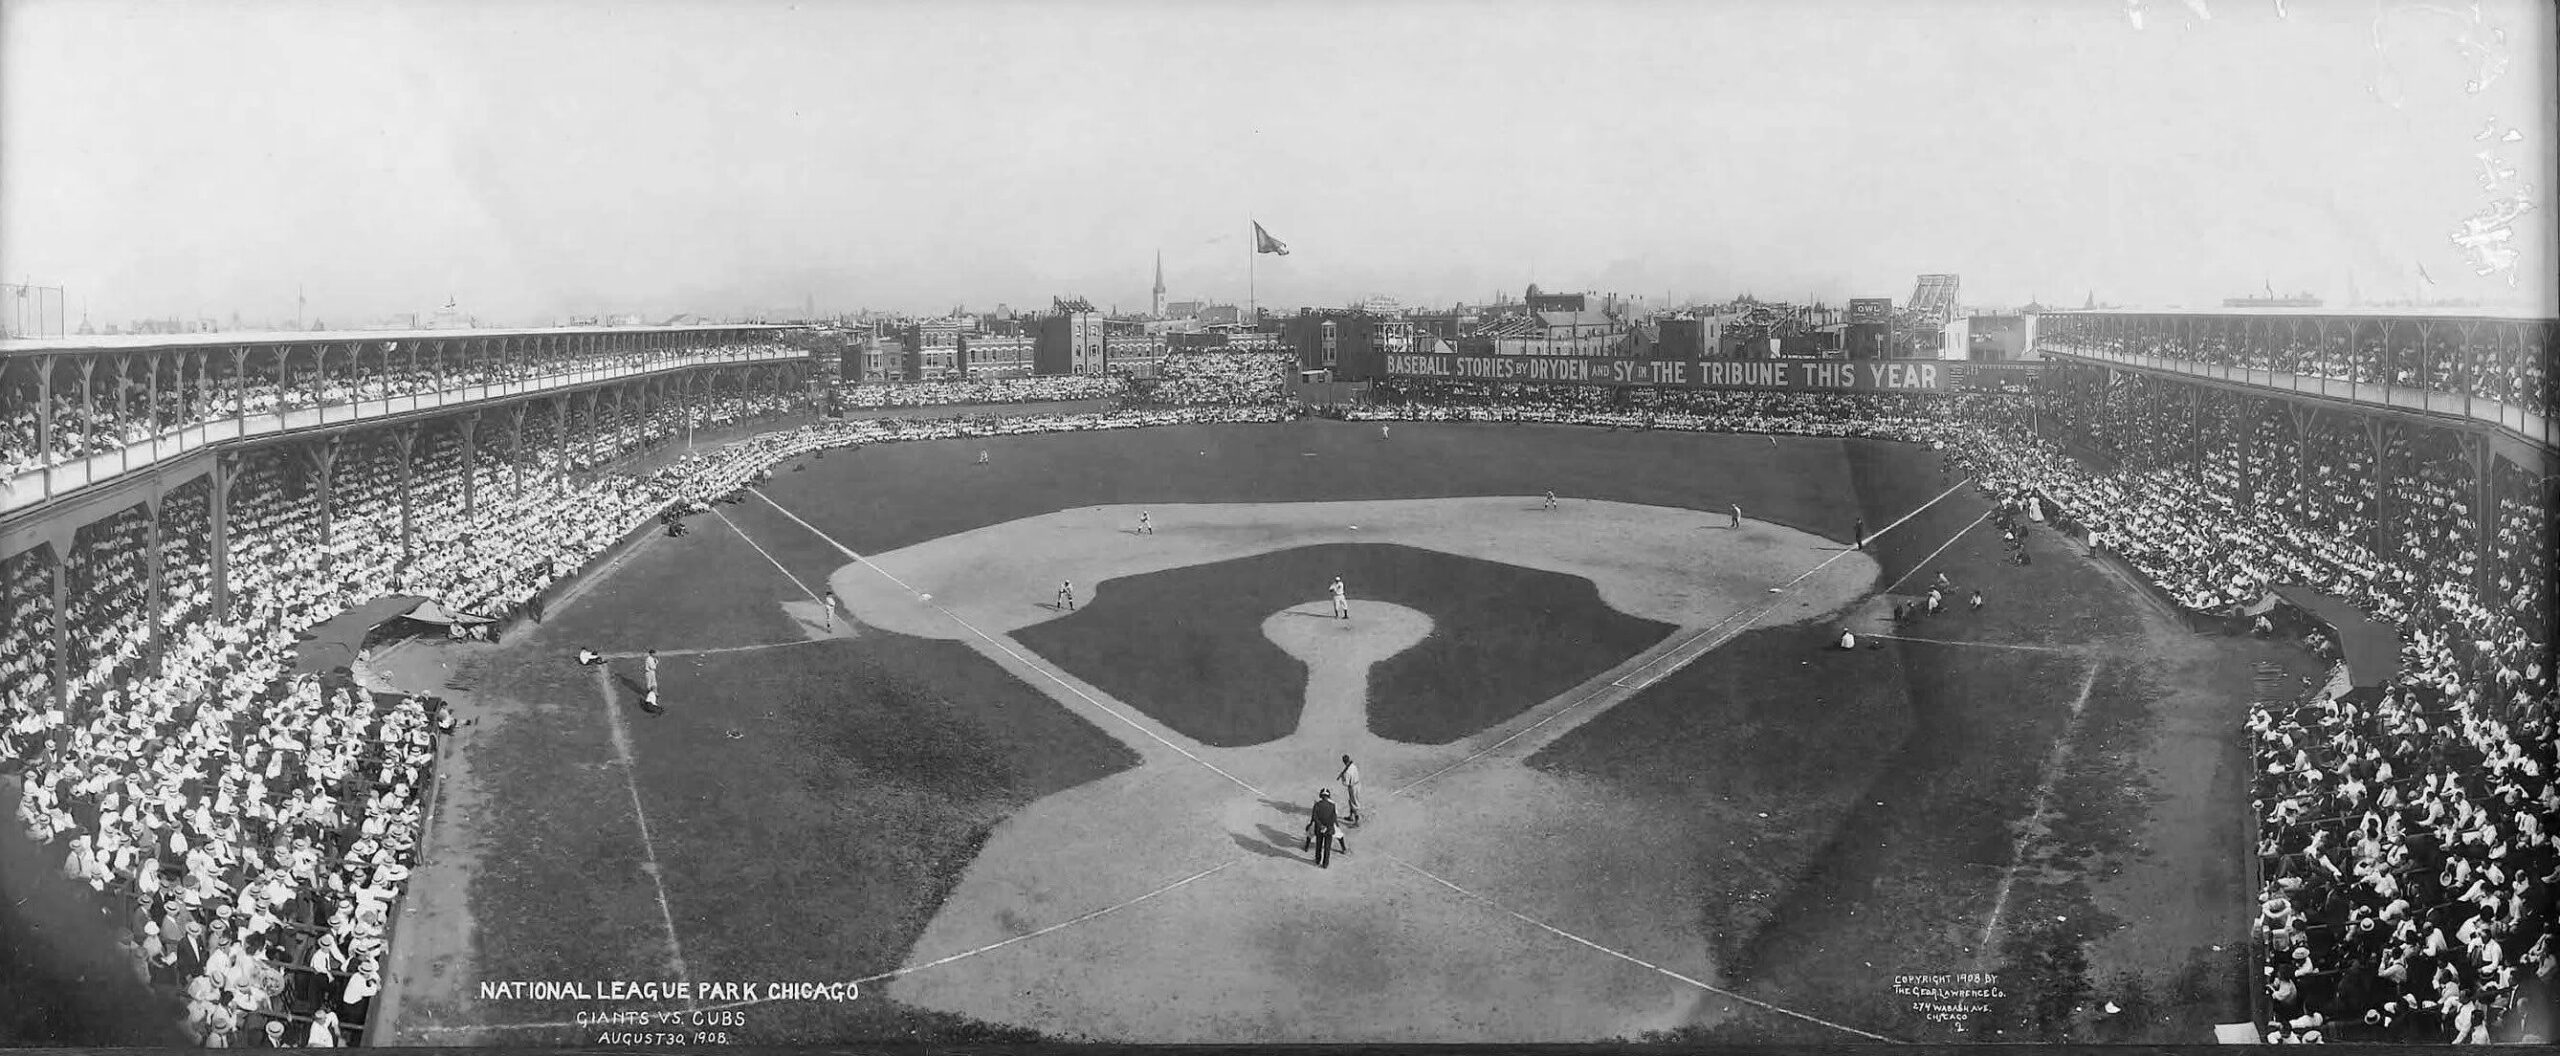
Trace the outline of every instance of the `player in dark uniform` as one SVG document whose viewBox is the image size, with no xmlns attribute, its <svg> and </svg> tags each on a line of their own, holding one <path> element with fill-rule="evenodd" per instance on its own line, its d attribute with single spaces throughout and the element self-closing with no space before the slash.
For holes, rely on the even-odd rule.
<svg viewBox="0 0 2560 1056">
<path fill-rule="evenodd" d="M 1313 850 L 1315 863 L 1320 867 L 1329 868 L 1334 844 L 1339 837 L 1339 817 L 1329 789 L 1319 790 L 1319 797 L 1311 809 L 1307 830 L 1308 837 L 1307 844 Z"/>
</svg>

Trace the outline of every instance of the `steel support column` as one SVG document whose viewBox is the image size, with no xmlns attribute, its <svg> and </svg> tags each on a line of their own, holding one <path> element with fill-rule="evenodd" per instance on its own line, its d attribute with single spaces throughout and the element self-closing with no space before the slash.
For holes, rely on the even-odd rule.
<svg viewBox="0 0 2560 1056">
<path fill-rule="evenodd" d="M 413 494 L 414 488 L 414 451 L 419 427 L 414 424 L 392 430 L 392 437 L 396 446 L 398 462 L 401 561 L 404 568 L 414 560 Z"/>
<path fill-rule="evenodd" d="M 209 484 L 209 567 L 215 619 L 222 620 L 230 619 L 230 597 L 227 573 L 229 553 L 228 498 L 239 472 L 239 454 L 216 454 L 211 470 Z"/>
<path fill-rule="evenodd" d="M 475 411 L 457 417 L 456 421 L 462 440 L 463 500 L 466 517 L 477 513 L 476 496 L 477 458 L 476 429 L 480 413 Z"/>
<path fill-rule="evenodd" d="M 69 686 L 70 674 L 67 569 L 77 543 L 65 541 L 73 538 L 73 533 L 66 531 L 53 545 L 56 551 L 50 587 L 51 610 L 53 614 L 51 637 L 52 654 L 51 663 L 55 705 L 69 714 Z"/>
<path fill-rule="evenodd" d="M 146 671 L 155 674 L 159 672 L 165 646 L 163 627 L 165 611 L 165 562 L 162 549 L 163 533 L 161 518 L 163 504 L 162 497 L 156 494 L 145 499 L 143 504 L 148 522 L 146 534 L 146 557 L 147 575 L 145 609 L 148 628 Z"/>
</svg>

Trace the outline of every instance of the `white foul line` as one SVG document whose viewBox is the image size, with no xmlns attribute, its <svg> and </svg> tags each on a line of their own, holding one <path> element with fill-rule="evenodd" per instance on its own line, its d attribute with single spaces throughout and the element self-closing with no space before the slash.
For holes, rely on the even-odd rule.
<svg viewBox="0 0 2560 1056">
<path fill-rule="evenodd" d="M 818 596 L 776 559 L 715 507 L 711 511 L 754 549 L 813 600 L 817 600 Z"/>
<path fill-rule="evenodd" d="M 1389 858 L 1404 868 L 1465 897 L 1540 929 L 1609 956 L 1632 963 L 1690 986 L 1769 1011 L 1880 1042 L 1899 1043 L 1894 1039 L 1825 1020 L 1714 986 L 1623 952 L 1596 943 L 1510 909 L 1427 871 L 1390 853 Z"/>
<path fill-rule="evenodd" d="M 1910 578 L 1917 574 L 1955 542 L 1991 516 L 1994 510 L 1986 509 L 1982 515 L 1952 535 L 1933 552 L 1911 567 L 1903 576 L 1887 587 L 1883 593 L 1890 594 Z"/>
<path fill-rule="evenodd" d="M 857 983 L 868 983 L 892 979 L 988 952 L 1037 937 L 1129 907 L 1182 887 L 1228 868 L 1237 863 L 1230 860 L 1121 903 L 1024 934 L 920 964 L 908 966 L 856 980 Z"/>
<path fill-rule="evenodd" d="M 665 926 L 673 966 L 679 981 L 690 982 L 690 977 L 666 893 L 660 863 L 636 783 L 636 764 L 627 729 L 605 667 L 598 666 L 595 677 L 610 720 L 612 739 L 619 758 L 647 859 L 646 870 L 650 875 Z M 686 1003 L 688 1010 L 696 1009 L 694 1003 L 689 997 Z"/>
<path fill-rule="evenodd" d="M 867 558 L 845 546 L 758 491 L 750 489 L 751 493 L 852 559 L 877 573 L 998 650 L 1096 708 L 1192 761 L 1215 773 L 1258 797 L 1265 794 L 1261 790 L 1167 739 L 1093 697 L 1012 648 L 996 636 L 988 634 L 939 603 L 924 599 L 922 593 Z"/>
<path fill-rule="evenodd" d="M 1612 685 L 1633 690 L 1641 690 L 1679 670 L 1700 656 L 1729 640 L 1788 600 L 1784 592 L 1854 552 L 1864 552 L 1859 547 L 1838 551 L 1778 587 L 1776 592 L 1779 596 L 1751 614 L 1740 627 L 1691 656 L 1679 659 L 1667 669 L 1642 681 L 1630 684 L 1624 676 Z M 1866 538 L 1868 544 L 1882 538 L 1947 497 L 1960 491 L 1973 481 L 1969 476 Z M 1652 667 L 1673 659 L 1693 645 L 1718 631 L 1725 625 L 1721 621 L 1645 666 Z"/>
<path fill-rule="evenodd" d="M 2033 824 L 2042 817 L 2067 759 L 2096 675 L 2103 664 L 2102 659 L 2093 659 L 2090 663 L 2079 691 L 2071 706 L 2069 719 L 2046 763 L 2045 774 L 2037 790 L 2032 809 L 2013 843 L 2012 858 L 1997 892 L 1994 905 L 1977 946 L 1977 964 L 1992 955 L 1991 943 L 2001 922 L 2020 866 L 2033 833 Z"/>
<path fill-rule="evenodd" d="M 1577 699 L 1484 748 L 1405 785 L 1386 792 L 1381 799 L 1402 794 L 1491 753 L 1608 693 L 1611 689 L 1624 689 L 1632 693 L 1647 688 L 1740 634 L 1787 600 L 1783 592 L 1854 551 L 1841 550 L 1777 588 L 1780 596 L 1755 612 L 1737 611 L 1613 681 L 1596 686 Z M 1741 624 L 1665 670 L 1640 682 L 1629 682 L 1637 673 L 1660 665 L 1714 636 L 1748 612 L 1748 617 Z M 1967 478 L 1868 537 L 1868 541 L 1876 540 L 1972 482 Z"/>
<path fill-rule="evenodd" d="M 712 655 L 766 650 L 818 644 L 829 639 L 801 639 L 801 640 L 733 646 L 686 649 L 656 649 L 657 655 L 664 657 Z M 636 659 L 647 655 L 647 650 L 600 654 L 609 659 Z"/>
<path fill-rule="evenodd" d="M 1231 860 L 1160 887 L 1120 903 L 1020 935 L 920 964 L 912 965 L 852 980 L 856 986 L 889 980 L 985 953 L 1045 935 L 1134 906 L 1212 875 L 1237 863 Z M 594 1022 L 555 1021 L 480 1025 L 457 1025 L 420 1028 L 418 1034 L 464 1033 L 490 1031 L 554 1029 L 594 1026 Z M 757 998 L 689 1009 L 693 1011 L 723 1011 L 771 1003 L 783 998 Z"/>
<path fill-rule="evenodd" d="M 2087 649 L 2062 646 L 1953 640 L 1879 633 L 1871 633 L 1863 637 L 1947 646 L 2036 652 L 2067 655 L 2086 655 Z"/>
</svg>

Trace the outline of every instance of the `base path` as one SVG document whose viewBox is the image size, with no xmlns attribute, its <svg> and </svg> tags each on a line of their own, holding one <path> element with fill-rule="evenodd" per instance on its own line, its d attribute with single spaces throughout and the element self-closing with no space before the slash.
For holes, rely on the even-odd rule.
<svg viewBox="0 0 2560 1056">
<path fill-rule="evenodd" d="M 1765 590 L 1844 550 L 1840 543 L 1781 526 L 1750 521 L 1730 530 L 1726 514 L 1591 500 L 1571 500 L 1544 512 L 1537 497 L 1470 498 L 1306 503 L 1201 504 L 1085 507 L 998 524 L 879 554 L 841 568 L 828 579 L 847 608 L 866 624 L 922 637 L 967 639 L 973 635 L 914 597 L 931 593 L 935 604 L 991 635 L 1066 616 L 1052 605 L 1060 581 L 1073 581 L 1083 603 L 1111 579 L 1324 544 L 1396 544 L 1582 577 L 1593 581 L 1604 601 L 1620 612 L 1682 626 L 1710 624 L 1745 604 L 1766 602 Z M 1833 609 L 1870 585 L 1877 571 L 1866 555 L 1850 551 L 1821 574 L 1798 585 L 1782 623 Z M 1139 511 L 1150 513 L 1155 534 L 1135 534 Z M 1308 598 L 1321 599 L 1325 583 L 1308 583 Z"/>
<path fill-rule="evenodd" d="M 1577 500 L 1545 512 L 1536 496 L 1326 503 L 1147 506 L 1156 534 L 1136 534 L 1138 506 L 1092 507 L 1000 524 L 848 563 L 828 583 L 861 622 L 906 634 L 964 641 L 1140 752 L 1141 766 L 1041 800 L 995 828 L 907 959 L 921 968 L 886 984 L 898 1000 L 1073 1038 L 1146 1043 L 1595 1041 L 1710 1019 L 1716 971 L 1679 857 L 1659 854 L 1649 835 L 1677 829 L 1682 818 L 1519 765 L 1527 754 L 1741 630 L 1828 616 L 1873 587 L 1877 567 L 1865 554 L 1793 529 L 1688 510 Z M 1678 627 L 1662 644 L 1496 728 L 1445 746 L 1404 745 L 1368 733 L 1368 668 L 1427 637 L 1433 615 L 1352 596 L 1355 619 L 1336 622 L 1317 582 L 1305 602 L 1267 617 L 1262 633 L 1309 665 L 1306 705 L 1293 735 L 1244 749 L 1204 747 L 1062 671 L 1012 638 L 1013 630 L 1066 614 L 1050 605 L 1060 580 L 1073 580 L 1083 601 L 1113 579 L 1315 544 L 1397 544 L 1585 577 L 1614 609 Z M 1362 763 L 1365 825 L 1347 831 L 1351 850 L 1320 870 L 1300 848 L 1306 807 L 1346 753 Z M 1126 904 L 1024 941 L 1006 941 Z"/>
</svg>

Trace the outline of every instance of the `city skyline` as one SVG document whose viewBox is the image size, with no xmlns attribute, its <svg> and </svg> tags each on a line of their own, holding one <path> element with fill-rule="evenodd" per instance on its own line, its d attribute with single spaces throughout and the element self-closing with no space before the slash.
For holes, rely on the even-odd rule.
<svg viewBox="0 0 2560 1056">
<path fill-rule="evenodd" d="M 1380 293 L 1413 305 L 1477 301 L 1533 283 L 1669 299 L 1902 297 L 1923 271 L 1963 274 L 1968 301 L 2202 306 L 2265 288 L 2371 300 L 2472 300 L 2550 309 L 2552 148 L 2550 10 L 2522 0 L 2482 5 L 2480 18 L 2413 5 L 2075 2 L 2032 7 L 1967 0 L 1910 5 L 1395 5 L 1346 24 L 1347 8 L 1313 3 L 1245 14 L 1130 3 L 931 9 L 915 4 L 592 6 L 33 3 L 0 8 L 0 278 L 66 288 L 65 321 L 296 316 L 352 325 L 456 304 L 493 326 L 579 316 L 938 310 L 1079 295 L 1127 310 L 1146 305 L 1159 250 L 1170 299 L 1244 303 L 1252 221 L 1293 248 L 1254 262 L 1254 299 L 1267 308 L 1345 304 Z"/>
</svg>

